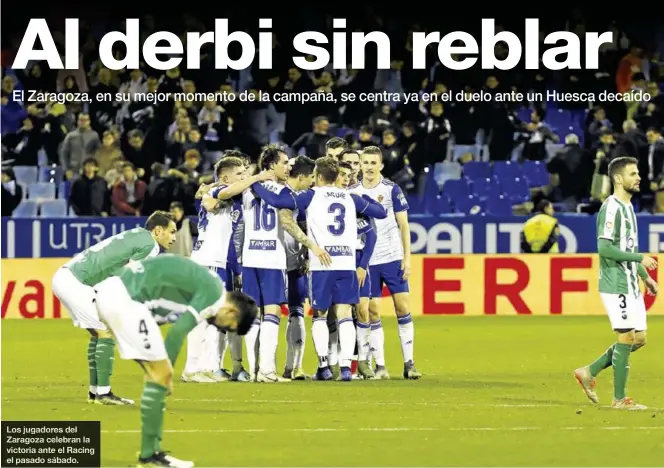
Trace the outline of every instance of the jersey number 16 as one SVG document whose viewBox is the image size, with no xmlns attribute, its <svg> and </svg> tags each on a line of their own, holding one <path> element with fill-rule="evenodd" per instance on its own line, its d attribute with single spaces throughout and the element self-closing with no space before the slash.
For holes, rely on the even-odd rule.
<svg viewBox="0 0 664 468">
<path fill-rule="evenodd" d="M 259 199 L 254 199 L 251 204 L 254 211 L 254 231 L 258 231 L 262 230 L 266 231 L 270 231 L 274 229 L 276 225 L 276 211 L 268 205 L 264 203 Z"/>
</svg>

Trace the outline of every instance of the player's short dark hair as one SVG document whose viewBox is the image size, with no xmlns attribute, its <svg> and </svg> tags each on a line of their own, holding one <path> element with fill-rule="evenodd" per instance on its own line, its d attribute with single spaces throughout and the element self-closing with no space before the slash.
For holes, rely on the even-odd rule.
<svg viewBox="0 0 664 468">
<path fill-rule="evenodd" d="M 335 182 L 338 176 L 339 172 L 339 161 L 334 157 L 323 157 L 316 160 L 316 168 L 317 174 L 321 176 L 325 182 L 331 184 Z"/>
<path fill-rule="evenodd" d="M 362 125 L 361 127 L 360 125 L 359 132 L 362 133 L 368 133 L 373 134 L 373 128 L 369 125 Z"/>
<path fill-rule="evenodd" d="M 638 166 L 638 159 L 631 157 L 624 156 L 622 157 L 618 157 L 614 159 L 609 163 L 608 168 L 608 174 L 612 184 L 615 176 L 619 174 L 629 165 L 633 164 Z"/>
<path fill-rule="evenodd" d="M 295 178 L 301 175 L 306 177 L 312 174 L 316 165 L 315 161 L 308 157 L 303 155 L 300 155 L 295 158 L 291 166 L 289 176 Z"/>
<path fill-rule="evenodd" d="M 280 159 L 282 154 L 286 154 L 282 148 L 277 145 L 272 144 L 264 146 L 259 157 L 258 164 L 260 170 L 265 170 L 270 169 L 272 165 L 276 164 Z"/>
<path fill-rule="evenodd" d="M 366 154 L 371 155 L 378 155 L 380 159 L 381 163 L 383 158 L 381 149 L 377 146 L 368 146 L 363 150 L 362 155 Z"/>
<path fill-rule="evenodd" d="M 396 133 L 395 130 L 391 129 L 386 129 L 385 131 L 384 129 L 383 136 L 389 135 L 392 135 L 396 137 Z"/>
<path fill-rule="evenodd" d="M 173 218 L 171 214 L 165 211 L 154 211 L 148 218 L 145 225 L 145 229 L 151 232 L 158 227 L 167 228 L 173 220 Z"/>
<path fill-rule="evenodd" d="M 548 207 L 553 204 L 547 199 L 543 199 L 538 202 L 538 203 L 536 207 L 536 212 L 544 213 L 547 207 L 548 209 Z"/>
<path fill-rule="evenodd" d="M 220 177 L 222 173 L 226 170 L 238 167 L 244 167 L 244 161 L 238 157 L 231 156 L 221 157 L 221 159 L 215 163 L 214 169 L 214 173 L 219 177 Z"/>
<path fill-rule="evenodd" d="M 659 128 L 654 126 L 652 126 L 647 129 L 647 132 L 653 132 L 657 134 L 661 134 L 662 133 L 662 129 Z"/>
<path fill-rule="evenodd" d="M 134 164 L 133 164 L 130 162 L 125 162 L 124 164 L 123 162 L 122 168 L 123 170 L 128 167 L 135 171 L 136 170 Z"/>
<path fill-rule="evenodd" d="M 231 292 L 228 292 L 226 297 L 238 310 L 238 325 L 236 331 L 238 335 L 243 336 L 247 334 L 258 314 L 258 308 L 255 300 L 245 293 L 238 291 Z"/>
<path fill-rule="evenodd" d="M 230 157 L 234 157 L 239 158 L 247 163 L 250 159 L 250 157 L 246 154 L 239 150 L 233 149 L 229 149 L 231 150 L 225 150 L 222 154 L 222 158 Z"/>
<path fill-rule="evenodd" d="M 360 155 L 358 151 L 354 149 L 350 148 L 344 150 L 338 155 L 338 159 L 340 162 L 343 161 L 344 156 L 348 154 L 356 154 L 358 157 L 358 159 Z"/>
<path fill-rule="evenodd" d="M 96 159 L 94 158 L 86 158 L 83 162 L 83 166 L 90 164 L 95 165 L 93 166 L 98 167 L 98 163 Z"/>
<path fill-rule="evenodd" d="M 173 203 L 172 201 L 169 207 L 171 210 L 174 209 L 179 209 L 184 211 L 184 207 L 182 203 L 178 201 L 174 201 Z"/>
<path fill-rule="evenodd" d="M 326 149 L 334 149 L 343 148 L 344 150 L 348 148 L 348 144 L 344 139 L 337 137 L 331 137 L 326 143 Z"/>
<path fill-rule="evenodd" d="M 339 168 L 343 168 L 352 171 L 352 167 L 349 162 L 339 161 Z"/>
</svg>

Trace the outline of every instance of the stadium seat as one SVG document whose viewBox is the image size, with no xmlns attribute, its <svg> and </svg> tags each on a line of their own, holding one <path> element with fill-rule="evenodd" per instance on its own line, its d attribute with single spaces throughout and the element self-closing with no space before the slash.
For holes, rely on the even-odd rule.
<svg viewBox="0 0 664 468">
<path fill-rule="evenodd" d="M 50 182 L 56 184 L 60 184 L 64 179 L 64 171 L 61 167 L 53 165 L 54 166 L 47 166 L 39 168 L 39 175 L 38 182 Z"/>
<path fill-rule="evenodd" d="M 67 205 L 67 201 L 63 199 L 56 199 L 41 203 L 40 208 L 40 216 L 43 217 L 59 218 L 60 217 L 67 217 L 68 206 Z"/>
<path fill-rule="evenodd" d="M 12 214 L 12 217 L 17 218 L 33 218 L 37 216 L 38 208 L 38 202 L 31 200 L 22 200 Z"/>
<path fill-rule="evenodd" d="M 472 161 L 463 165 L 462 168 L 464 177 L 469 178 L 474 180 L 478 179 L 487 178 L 491 177 L 491 168 L 489 162 L 477 161 Z"/>
<path fill-rule="evenodd" d="M 429 197 L 424 200 L 425 208 L 427 213 L 435 216 L 452 213 L 452 208 L 451 203 L 449 199 L 446 195 L 438 195 L 434 197 Z"/>
<path fill-rule="evenodd" d="M 442 193 L 448 197 L 454 203 L 456 203 L 456 200 L 460 198 L 466 198 L 470 196 L 470 188 L 467 181 L 462 179 L 450 179 L 452 180 L 447 180 L 443 186 Z"/>
<path fill-rule="evenodd" d="M 28 187 L 28 198 L 34 201 L 40 202 L 55 199 L 56 189 L 56 185 L 51 183 L 45 182 L 33 182 Z"/>
<path fill-rule="evenodd" d="M 444 162 L 435 164 L 433 170 L 433 176 L 435 180 L 439 187 L 442 187 L 449 180 L 460 179 L 462 175 L 462 166 L 457 162 L 452 162 L 446 161 Z"/>
<path fill-rule="evenodd" d="M 409 207 L 409 211 L 412 213 L 421 213 L 423 210 L 423 200 L 420 196 L 413 194 L 409 194 L 405 196 Z"/>
<path fill-rule="evenodd" d="M 509 180 L 520 177 L 522 176 L 522 172 L 521 167 L 517 164 L 510 161 L 495 161 L 493 164 L 493 174 L 497 177 L 499 181 L 503 182 L 505 179 Z"/>
<path fill-rule="evenodd" d="M 468 153 L 472 153 L 473 160 L 477 160 L 479 157 L 479 148 L 475 145 L 455 145 L 453 148 L 453 155 L 452 160 L 457 161 L 463 156 Z"/>
<path fill-rule="evenodd" d="M 28 185 L 32 183 L 37 182 L 38 176 L 38 168 L 35 166 L 14 166 L 13 168 L 17 183 L 24 185 Z"/>
<path fill-rule="evenodd" d="M 38 152 L 37 157 L 38 155 L 38 165 L 40 166 L 44 166 L 48 165 L 48 157 L 46 152 L 42 147 Z"/>
<path fill-rule="evenodd" d="M 516 204 L 524 203 L 530 199 L 530 189 L 527 182 L 525 178 L 516 178 L 510 182 L 503 185 L 504 195 L 510 199 L 511 203 Z"/>
<path fill-rule="evenodd" d="M 524 161 L 522 165 L 523 175 L 528 181 L 530 187 L 532 188 L 545 186 L 549 184 L 549 175 L 544 162 L 540 161 Z"/>
<path fill-rule="evenodd" d="M 59 198 L 67 200 L 69 197 L 70 188 L 71 184 L 69 181 L 63 181 L 58 185 L 57 196 Z"/>
<path fill-rule="evenodd" d="M 512 204 L 508 198 L 502 195 L 496 198 L 489 198 L 486 203 L 487 213 L 491 215 L 498 216 L 510 216 L 513 214 L 512 209 Z"/>
<path fill-rule="evenodd" d="M 453 201 L 456 212 L 464 214 L 471 215 L 481 214 L 484 208 L 484 204 L 479 198 L 472 195 L 465 197 L 459 197 Z"/>
<path fill-rule="evenodd" d="M 481 200 L 485 200 L 493 196 L 500 195 L 500 185 L 495 177 L 487 177 L 485 178 L 471 179 L 471 189 L 472 193 Z"/>
</svg>

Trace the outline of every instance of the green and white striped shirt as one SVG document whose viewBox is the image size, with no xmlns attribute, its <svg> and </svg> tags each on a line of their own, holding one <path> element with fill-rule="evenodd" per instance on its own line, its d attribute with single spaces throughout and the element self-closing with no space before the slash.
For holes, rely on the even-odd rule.
<svg viewBox="0 0 664 468">
<path fill-rule="evenodd" d="M 638 253 L 638 232 L 636 216 L 632 204 L 622 202 L 612 195 L 606 199 L 601 208 L 597 220 L 597 226 L 598 238 L 609 240 L 618 249 L 625 252 Z M 599 292 L 613 294 L 623 294 L 633 297 L 638 297 L 641 293 L 639 285 L 638 262 L 622 261 L 617 261 L 600 256 L 599 273 Z"/>
</svg>

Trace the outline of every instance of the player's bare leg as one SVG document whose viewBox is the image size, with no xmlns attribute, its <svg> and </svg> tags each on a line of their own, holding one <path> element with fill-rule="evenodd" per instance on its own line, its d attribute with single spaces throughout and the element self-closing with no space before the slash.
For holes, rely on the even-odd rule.
<svg viewBox="0 0 664 468">
<path fill-rule="evenodd" d="M 338 320 L 338 330 L 340 349 L 340 371 L 339 380 L 344 381 L 352 381 L 351 363 L 353 356 L 356 343 L 356 330 L 353 322 L 351 305 L 347 304 L 336 305 L 335 310 Z"/>
<path fill-rule="evenodd" d="M 281 305 L 268 305 L 264 307 L 264 313 L 259 340 L 259 370 L 256 377 L 256 382 L 268 382 L 273 383 L 290 381 L 290 379 L 286 379 L 278 375 L 276 371 L 276 353 L 278 344 L 281 309 Z"/>
<path fill-rule="evenodd" d="M 370 322 L 369 305 L 370 301 L 368 297 L 362 297 L 356 308 L 357 316 L 357 337 L 358 359 L 358 372 L 364 379 L 371 379 L 376 377 L 369 361 L 370 345 Z"/>
<path fill-rule="evenodd" d="M 124 405 L 134 405 L 135 401 L 114 395 L 111 389 L 110 379 L 112 372 L 114 360 L 115 341 L 110 333 L 105 330 L 88 330 L 96 340 L 91 339 L 88 348 L 88 358 L 91 381 L 91 386 L 88 398 L 88 403 L 123 406 Z M 92 392 L 92 372 L 94 371 L 96 375 L 95 380 L 96 386 L 94 395 Z M 92 353 L 92 346 L 93 340 L 95 345 L 94 353 Z M 94 362 L 94 367 L 89 363 Z"/>
<path fill-rule="evenodd" d="M 421 378 L 422 374 L 415 369 L 414 360 L 414 327 L 412 321 L 412 317 L 409 311 L 409 294 L 408 292 L 394 294 L 392 297 L 398 321 L 398 331 L 404 362 L 403 378 L 407 379 L 414 380 Z"/>
<path fill-rule="evenodd" d="M 385 365 L 384 348 L 384 331 L 382 325 L 382 321 L 378 311 L 378 304 L 379 299 L 372 298 L 369 302 L 370 332 L 369 338 L 370 342 L 370 351 L 375 361 L 375 379 L 389 379 L 390 377 Z"/>
<path fill-rule="evenodd" d="M 172 380 L 173 370 L 170 361 L 167 359 L 153 362 L 143 361 L 138 361 L 143 368 L 146 375 L 141 405 L 141 446 L 138 463 L 138 467 L 156 466 L 178 468 L 189 468 L 194 466 L 193 462 L 180 460 L 163 452 L 161 446 L 166 397 L 172 393 L 173 384 Z"/>
</svg>

